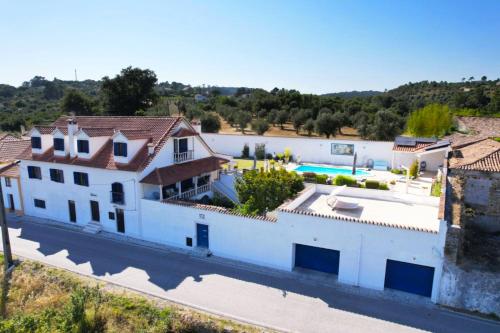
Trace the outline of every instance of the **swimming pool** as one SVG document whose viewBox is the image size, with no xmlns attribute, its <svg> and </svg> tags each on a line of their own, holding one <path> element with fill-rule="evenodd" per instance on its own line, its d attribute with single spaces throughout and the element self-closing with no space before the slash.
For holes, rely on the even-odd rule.
<svg viewBox="0 0 500 333">
<path fill-rule="evenodd" d="M 330 176 L 337 175 L 352 175 L 352 168 L 346 167 L 329 167 L 325 166 L 307 165 L 301 165 L 294 169 L 294 171 L 303 173 L 306 172 L 313 172 L 317 174 L 326 174 Z M 355 176 L 367 176 L 371 174 L 364 170 L 356 169 Z"/>
</svg>

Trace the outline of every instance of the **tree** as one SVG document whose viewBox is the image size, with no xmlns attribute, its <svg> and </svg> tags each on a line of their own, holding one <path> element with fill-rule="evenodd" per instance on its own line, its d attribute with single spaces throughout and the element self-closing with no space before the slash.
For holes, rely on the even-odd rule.
<svg viewBox="0 0 500 333">
<path fill-rule="evenodd" d="M 334 120 L 337 125 L 337 129 L 340 134 L 342 134 L 342 127 L 348 124 L 348 119 L 345 113 L 343 112 L 337 112 L 332 115 L 332 116 Z"/>
<path fill-rule="evenodd" d="M 239 208 L 240 213 L 254 215 L 261 214 L 275 209 L 283 203 L 287 199 L 295 195 L 304 188 L 303 182 L 303 178 L 294 172 L 288 172 L 284 169 L 276 170 L 273 169 L 268 172 L 264 172 L 253 170 L 245 172 L 242 177 L 237 177 L 235 188 L 239 199 L 242 204 Z"/>
<path fill-rule="evenodd" d="M 236 116 L 236 121 L 242 133 L 244 134 L 245 129 L 248 125 L 252 119 L 252 116 L 246 112 L 244 111 L 240 111 Z"/>
<path fill-rule="evenodd" d="M 256 119 L 252 121 L 251 126 L 252 130 L 256 132 L 259 135 L 263 135 L 269 129 L 269 125 L 267 121 L 263 119 Z"/>
<path fill-rule="evenodd" d="M 269 123 L 270 123 L 274 126 L 275 126 L 277 117 L 279 111 L 275 109 L 272 109 L 267 115 L 267 119 Z"/>
<path fill-rule="evenodd" d="M 304 125 L 309 116 L 305 110 L 301 109 L 295 113 L 292 118 L 292 120 L 293 126 L 296 131 L 297 135 L 298 134 L 302 126 L 303 125 Z"/>
<path fill-rule="evenodd" d="M 370 120 L 370 115 L 364 111 L 359 112 L 353 116 L 353 123 L 359 135 L 364 139 L 368 138 L 370 134 L 371 121 Z"/>
<path fill-rule="evenodd" d="M 50 81 L 46 81 L 44 87 L 43 94 L 45 99 L 49 100 L 53 100 L 61 98 L 63 95 L 63 90 L 60 86 L 59 84 Z"/>
<path fill-rule="evenodd" d="M 328 139 L 331 135 L 335 136 L 336 133 L 340 126 L 340 123 L 338 117 L 334 117 L 334 115 L 333 114 L 325 113 L 321 113 L 318 117 L 315 124 L 315 128 L 317 133 L 321 135 L 325 135 Z"/>
<path fill-rule="evenodd" d="M 108 114 L 129 116 L 133 115 L 139 110 L 144 110 L 156 104 L 158 96 L 154 89 L 157 82 L 157 78 L 154 72 L 148 69 L 144 70 L 137 68 L 127 67 L 121 71 L 121 73 L 111 80 L 108 76 L 103 78 L 102 89 L 105 99 Z"/>
<path fill-rule="evenodd" d="M 285 110 L 280 110 L 277 114 L 276 119 L 276 123 L 278 123 L 279 124 L 281 129 L 283 129 L 283 125 L 288 121 L 289 115 L 287 111 Z"/>
<path fill-rule="evenodd" d="M 93 103 L 90 97 L 78 90 L 72 89 L 66 90 L 66 92 L 62 100 L 61 107 L 63 112 L 67 114 L 72 112 L 79 116 L 87 116 L 93 114 Z"/>
<path fill-rule="evenodd" d="M 484 76 L 481 77 L 481 81 L 485 82 L 486 80 L 487 82 L 487 76 L 482 75 Z"/>
<path fill-rule="evenodd" d="M 401 133 L 401 129 L 404 123 L 402 118 L 395 113 L 389 110 L 379 110 L 375 115 L 371 132 L 372 132 L 371 136 L 377 140 L 394 140 L 395 136 Z"/>
<path fill-rule="evenodd" d="M 407 121 L 407 132 L 412 136 L 435 137 L 440 137 L 447 134 L 452 125 L 452 115 L 447 105 L 431 104 L 423 108 L 415 111 L 411 113 Z"/>
<path fill-rule="evenodd" d="M 309 120 L 308 118 L 303 126 L 303 128 L 308 134 L 308 136 L 311 136 L 312 132 L 313 132 L 315 127 L 315 123 L 313 119 L 310 118 Z"/>
<path fill-rule="evenodd" d="M 221 126 L 221 123 L 219 118 L 217 114 L 211 113 L 205 113 L 201 118 L 201 124 L 202 132 L 209 133 L 216 133 L 220 130 Z"/>
</svg>

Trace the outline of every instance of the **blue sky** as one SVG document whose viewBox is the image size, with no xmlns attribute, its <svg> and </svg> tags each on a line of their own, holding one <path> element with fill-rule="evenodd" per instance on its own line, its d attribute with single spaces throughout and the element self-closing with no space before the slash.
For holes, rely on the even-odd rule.
<svg viewBox="0 0 500 333">
<path fill-rule="evenodd" d="M 130 65 L 154 70 L 160 81 L 176 81 L 194 85 L 245 86 L 269 89 L 276 87 L 294 88 L 303 92 L 322 93 L 353 90 L 389 89 L 410 81 L 431 80 L 459 81 L 463 77 L 486 75 L 490 78 L 500 78 L 500 0 L 460 1 L 431 0 L 357 1 L 352 0 L 308 1 L 258 1 L 254 0 L 212 1 L 92 1 L 0 1 L 0 82 L 17 85 L 37 74 L 48 78 L 73 79 L 76 67 L 79 79 L 99 79 L 105 75 L 114 76 L 123 68 Z"/>
</svg>

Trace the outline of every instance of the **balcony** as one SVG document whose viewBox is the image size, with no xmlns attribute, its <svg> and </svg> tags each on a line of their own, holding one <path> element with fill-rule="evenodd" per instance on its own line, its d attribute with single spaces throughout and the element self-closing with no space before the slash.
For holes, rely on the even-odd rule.
<svg viewBox="0 0 500 333">
<path fill-rule="evenodd" d="M 124 205 L 125 204 L 125 200 L 124 193 L 122 192 L 115 192 L 111 191 L 110 194 L 110 202 L 114 204 Z"/>
<path fill-rule="evenodd" d="M 174 163 L 181 163 L 187 161 L 193 160 L 194 156 L 194 151 L 192 150 L 188 150 L 184 152 L 182 152 L 174 153 Z"/>
<path fill-rule="evenodd" d="M 186 200 L 198 195 L 211 191 L 211 183 L 207 183 L 207 184 L 199 186 L 196 188 L 190 189 L 186 191 L 176 195 L 171 196 L 165 199 L 166 200 Z"/>
</svg>

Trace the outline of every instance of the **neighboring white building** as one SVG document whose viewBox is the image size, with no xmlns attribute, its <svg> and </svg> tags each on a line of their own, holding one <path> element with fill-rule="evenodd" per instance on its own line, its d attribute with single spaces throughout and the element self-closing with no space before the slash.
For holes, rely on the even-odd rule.
<svg viewBox="0 0 500 333">
<path fill-rule="evenodd" d="M 195 102 L 206 102 L 208 99 L 209 98 L 204 95 L 198 94 L 197 94 L 194 96 Z"/>
<path fill-rule="evenodd" d="M 395 139 L 393 150 L 392 163 L 391 165 L 392 169 L 399 169 L 404 166 L 404 167 L 409 168 L 416 160 L 419 164 L 420 170 L 436 171 L 443 168 L 445 160 L 450 150 L 450 142 L 447 140 L 438 141 L 437 139 L 429 138 L 417 138 L 400 136 Z"/>
<path fill-rule="evenodd" d="M 186 120 L 173 117 L 78 117 L 72 118 L 62 117 L 50 126 L 36 126 L 30 131 L 31 145 L 20 157 L 20 176 L 23 189 L 23 201 L 26 214 L 84 226 L 95 231 L 102 229 L 112 232 L 120 232 L 135 237 L 142 237 L 141 199 L 145 196 L 159 200 L 172 196 L 187 198 L 211 194 L 211 183 L 216 179 L 223 160 L 215 156 Z M 193 172 L 185 173 L 187 164 Z M 144 178 L 148 184 L 140 183 Z"/>
</svg>

